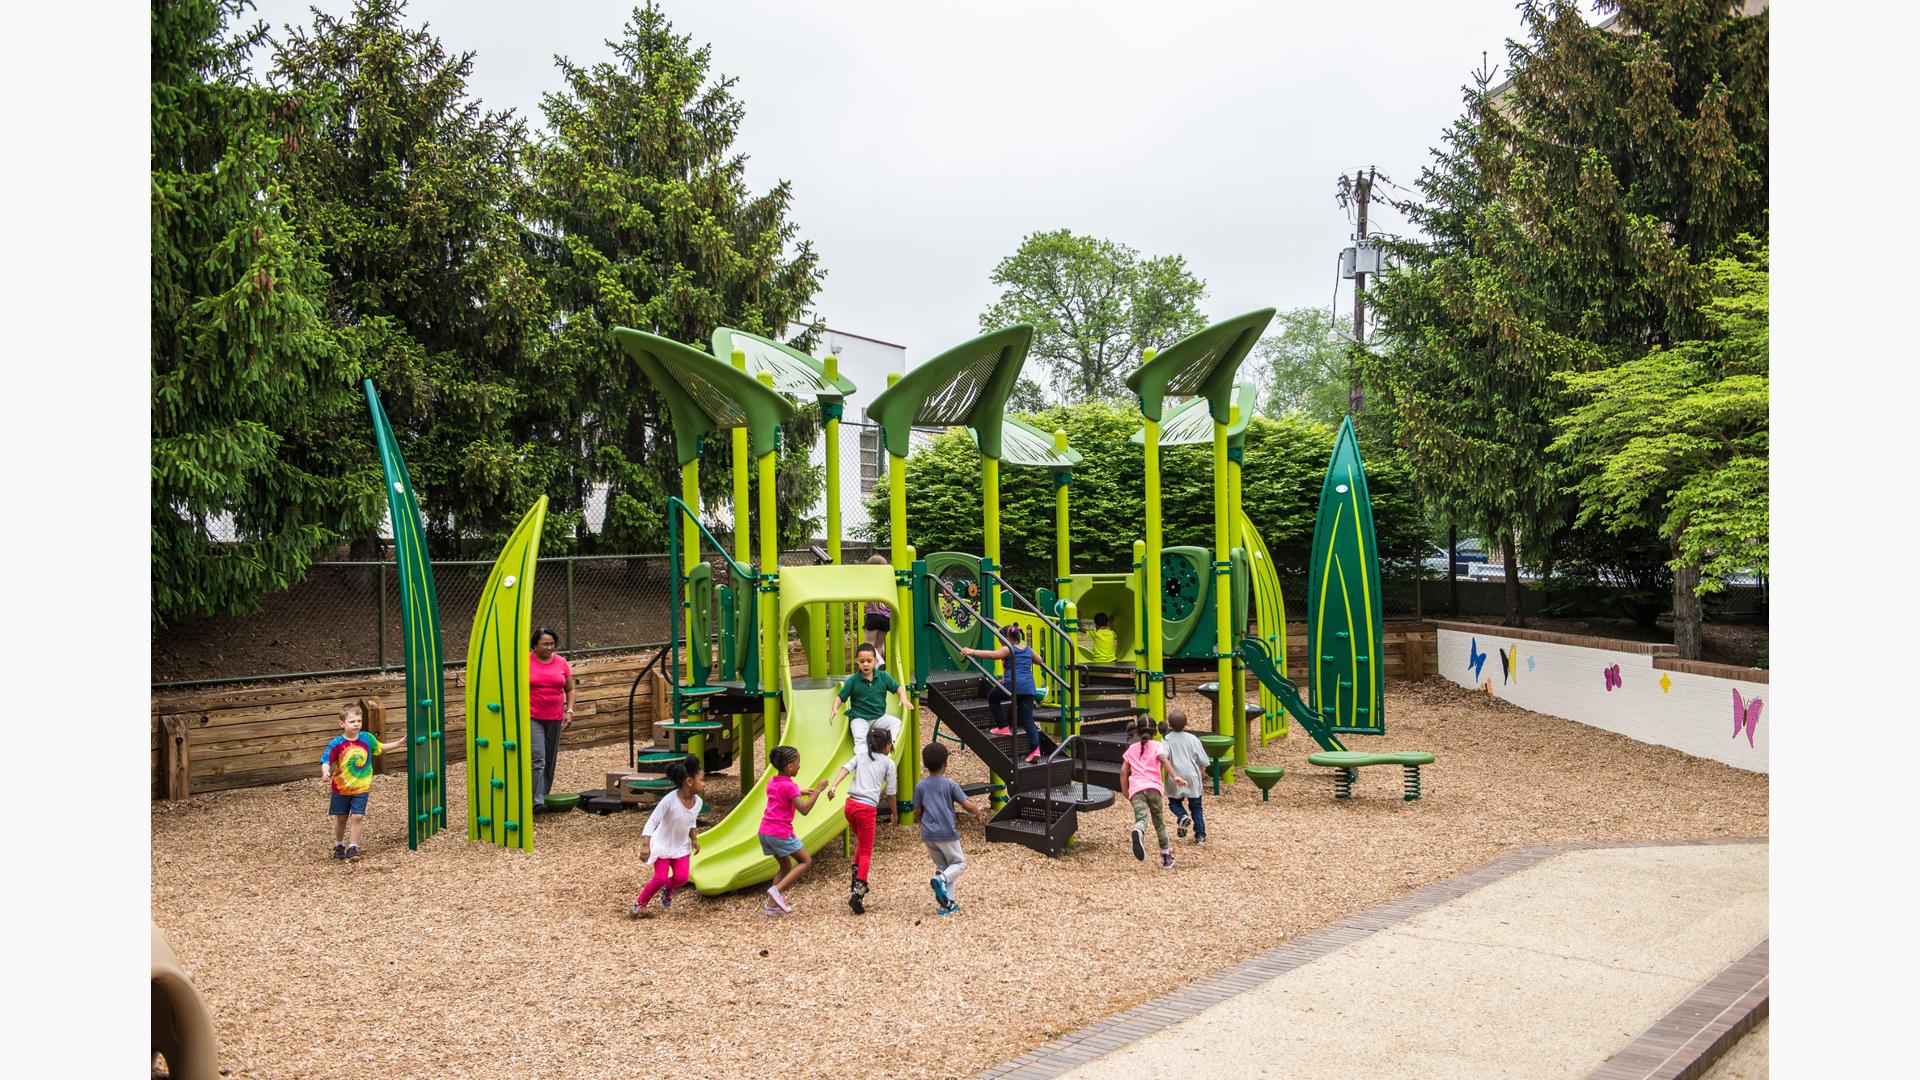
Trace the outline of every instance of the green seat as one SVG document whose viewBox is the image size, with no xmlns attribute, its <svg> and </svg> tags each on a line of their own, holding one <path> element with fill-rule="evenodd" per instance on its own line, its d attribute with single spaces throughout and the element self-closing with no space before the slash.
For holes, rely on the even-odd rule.
<svg viewBox="0 0 1920 1080">
<path fill-rule="evenodd" d="M 1436 757 L 1430 752 L 1409 751 L 1405 752 L 1373 753 L 1354 751 L 1323 751 L 1311 754 L 1308 758 L 1309 764 L 1337 768 L 1352 768 L 1376 765 L 1391 765 L 1414 766 L 1432 764 Z"/>
<path fill-rule="evenodd" d="M 554 792 L 548 794 L 544 801 L 545 808 L 550 811 L 566 811 L 574 809 L 580 803 L 580 795 L 576 793 L 562 793 Z"/>
<path fill-rule="evenodd" d="M 682 752 L 674 751 L 641 751 L 636 754 L 636 765 L 662 765 L 678 761 L 684 761 L 688 755 Z"/>
<path fill-rule="evenodd" d="M 1235 740 L 1231 735 L 1205 734 L 1198 737 L 1209 755 L 1213 781 L 1213 795 L 1219 796 L 1221 768 L 1222 760 L 1231 755 L 1235 747 Z"/>
<path fill-rule="evenodd" d="M 674 790 L 678 785 L 663 776 L 658 778 L 634 778 L 623 781 L 622 785 L 627 791 L 635 793 L 648 792 L 661 792 Z"/>
<path fill-rule="evenodd" d="M 1417 800 L 1421 795 L 1420 766 L 1435 762 L 1435 755 L 1429 752 L 1411 751 L 1383 753 L 1369 753 L 1353 751 L 1323 751 L 1308 755 L 1309 764 L 1334 768 L 1335 798 L 1350 799 L 1357 768 L 1375 765 L 1400 765 L 1404 769 L 1403 798 L 1406 802 Z"/>
<path fill-rule="evenodd" d="M 688 733 L 702 733 L 720 730 L 724 725 L 721 721 L 673 721 L 653 724 L 654 729 Z"/>
<path fill-rule="evenodd" d="M 1272 766 L 1249 765 L 1243 768 L 1243 773 L 1261 790 L 1263 802 L 1268 800 L 1270 791 L 1286 772 L 1283 766 Z"/>
</svg>

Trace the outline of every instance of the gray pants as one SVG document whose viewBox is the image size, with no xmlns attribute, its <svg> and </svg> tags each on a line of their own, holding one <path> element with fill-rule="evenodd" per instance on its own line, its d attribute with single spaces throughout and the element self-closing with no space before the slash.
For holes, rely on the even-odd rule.
<svg viewBox="0 0 1920 1080">
<path fill-rule="evenodd" d="M 1134 830 L 1144 832 L 1150 815 L 1160 848 L 1163 852 L 1171 849 L 1164 817 L 1164 800 L 1161 791 L 1149 789 L 1136 792 L 1131 799 L 1135 819 Z"/>
<path fill-rule="evenodd" d="M 956 840 L 923 840 L 938 874 L 945 881 L 949 896 L 953 896 L 957 880 L 966 868 L 961 842 Z"/>
<path fill-rule="evenodd" d="M 535 805 L 544 805 L 545 799 L 551 788 L 557 763 L 557 754 L 561 733 L 561 720 L 530 720 L 533 785 Z"/>
</svg>

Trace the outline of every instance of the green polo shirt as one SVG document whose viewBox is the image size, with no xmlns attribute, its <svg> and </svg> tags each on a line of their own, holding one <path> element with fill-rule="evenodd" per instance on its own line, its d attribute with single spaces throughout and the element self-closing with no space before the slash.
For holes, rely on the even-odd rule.
<svg viewBox="0 0 1920 1080">
<path fill-rule="evenodd" d="M 857 672 L 847 677 L 837 697 L 849 703 L 848 711 L 851 718 L 874 720 L 886 714 L 887 698 L 889 693 L 897 691 L 901 686 L 883 669 L 876 669 L 873 679 L 865 679 Z"/>
</svg>

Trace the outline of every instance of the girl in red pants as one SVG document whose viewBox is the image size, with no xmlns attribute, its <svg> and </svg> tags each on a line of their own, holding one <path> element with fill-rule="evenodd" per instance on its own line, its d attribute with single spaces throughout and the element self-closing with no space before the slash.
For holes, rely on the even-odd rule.
<svg viewBox="0 0 1920 1080">
<path fill-rule="evenodd" d="M 653 868 L 653 875 L 632 904 L 631 913 L 636 918 L 651 917 L 646 905 L 656 893 L 661 894 L 661 908 L 670 907 L 674 890 L 689 881 L 690 857 L 700 849 L 694 834 L 698 817 L 704 806 L 700 796 L 704 789 L 703 776 L 698 758 L 690 756 L 681 761 L 668 763 L 666 777 L 676 784 L 676 789 L 662 796 L 643 830 L 642 855 Z"/>
<path fill-rule="evenodd" d="M 851 773 L 854 779 L 849 791 L 845 811 L 849 827 L 855 838 L 855 855 L 849 904 L 855 914 L 864 914 L 864 899 L 868 890 L 867 879 L 880 805 L 886 806 L 886 819 L 890 825 L 897 820 L 897 768 L 891 756 L 893 741 L 888 729 L 876 725 L 867 731 L 866 747 L 857 748 L 853 760 L 843 766 L 828 789 L 830 798 L 842 778 Z"/>
</svg>

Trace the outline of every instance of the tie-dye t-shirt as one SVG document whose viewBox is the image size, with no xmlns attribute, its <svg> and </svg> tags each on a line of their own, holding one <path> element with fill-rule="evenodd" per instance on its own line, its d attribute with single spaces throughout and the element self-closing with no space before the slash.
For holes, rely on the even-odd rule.
<svg viewBox="0 0 1920 1080">
<path fill-rule="evenodd" d="M 380 752 L 378 741 L 369 733 L 363 731 L 351 742 L 343 736 L 336 736 L 328 745 L 320 761 L 331 766 L 331 779 L 333 792 L 343 795 L 356 795 L 368 792 L 371 786 L 372 771 L 372 756 Z"/>
</svg>

